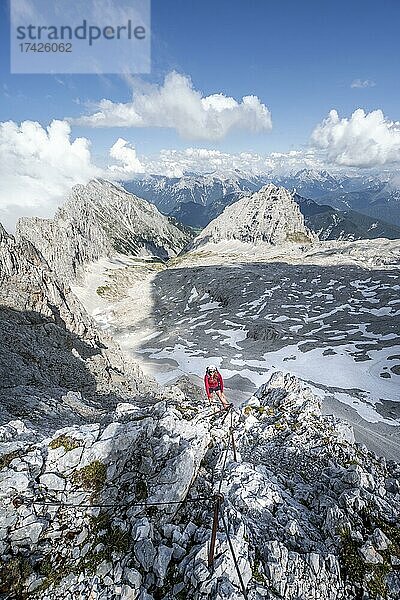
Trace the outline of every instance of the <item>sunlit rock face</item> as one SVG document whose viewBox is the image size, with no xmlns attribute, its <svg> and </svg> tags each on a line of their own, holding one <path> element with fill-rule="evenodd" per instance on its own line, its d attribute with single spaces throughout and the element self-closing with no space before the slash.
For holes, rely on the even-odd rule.
<svg viewBox="0 0 400 600">
<path fill-rule="evenodd" d="M 252 244 L 265 243 L 275 245 L 290 243 L 308 244 L 317 239 L 316 235 L 312 233 L 304 224 L 304 218 L 289 191 L 284 188 L 279 188 L 272 184 L 268 184 L 250 196 L 246 196 L 226 208 L 221 215 L 211 222 L 192 243 L 191 249 L 197 250 L 209 243 L 236 241 Z"/>
<path fill-rule="evenodd" d="M 127 192 L 118 186 L 103 180 L 94 180 L 86 185 L 75 186 L 65 204 L 57 212 L 54 219 L 28 218 L 19 219 L 16 230 L 16 237 L 26 239 L 32 242 L 61 279 L 69 281 L 79 275 L 79 268 L 83 265 L 103 257 L 115 256 L 117 253 L 136 256 L 153 256 L 164 259 L 177 255 L 190 238 L 187 233 L 173 224 L 168 218 L 162 215 L 154 205 Z"/>
</svg>

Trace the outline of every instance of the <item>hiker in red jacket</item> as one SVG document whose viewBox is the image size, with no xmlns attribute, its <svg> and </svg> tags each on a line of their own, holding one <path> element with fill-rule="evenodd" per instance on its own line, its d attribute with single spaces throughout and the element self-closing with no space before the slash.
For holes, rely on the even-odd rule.
<svg viewBox="0 0 400 600">
<path fill-rule="evenodd" d="M 213 365 L 209 365 L 206 370 L 206 373 L 204 379 L 207 396 L 210 401 L 213 393 L 215 392 L 222 403 L 224 409 L 228 409 L 231 405 L 227 401 L 223 392 L 224 387 L 224 383 L 222 377 L 217 368 Z"/>
</svg>

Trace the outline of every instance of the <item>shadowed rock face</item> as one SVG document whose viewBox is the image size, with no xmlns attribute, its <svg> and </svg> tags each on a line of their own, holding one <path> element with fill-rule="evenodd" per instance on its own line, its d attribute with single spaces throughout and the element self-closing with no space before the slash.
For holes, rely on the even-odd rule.
<svg viewBox="0 0 400 600">
<path fill-rule="evenodd" d="M 0 241 L 5 241 L 8 236 L 8 235 L 2 224 L 0 222 Z"/>
<path fill-rule="evenodd" d="M 290 243 L 309 243 L 318 239 L 304 224 L 304 218 L 288 190 L 269 184 L 250 196 L 246 196 L 226 208 L 221 215 L 212 221 L 190 245 L 191 250 L 203 249 L 207 243 L 215 243 L 229 241 L 236 241 L 254 244 L 264 243 L 275 245 Z"/>
<path fill-rule="evenodd" d="M 188 233 L 177 227 L 154 206 L 107 181 L 95 180 L 85 186 L 79 185 L 74 187 L 65 205 L 58 209 L 54 219 L 28 218 L 19 219 L 16 229 L 16 237 L 30 240 L 44 257 L 50 266 L 62 280 L 68 282 L 79 274 L 79 267 L 86 263 L 114 255 L 118 253 L 132 255 L 152 255 L 165 260 L 179 253 L 189 239 Z"/>
<path fill-rule="evenodd" d="M 23 417 L 35 423 L 42 429 L 51 429 L 76 420 L 78 414 L 91 418 L 114 405 L 122 398 L 134 395 L 149 386 L 136 364 L 124 357 L 112 341 L 99 333 L 79 302 L 69 289 L 59 282 L 40 254 L 31 243 L 23 239 L 17 241 L 0 228 L 0 377 L 1 423 L 7 422 L 10 418 Z M 63 400 L 70 391 L 77 394 L 74 408 Z"/>
</svg>

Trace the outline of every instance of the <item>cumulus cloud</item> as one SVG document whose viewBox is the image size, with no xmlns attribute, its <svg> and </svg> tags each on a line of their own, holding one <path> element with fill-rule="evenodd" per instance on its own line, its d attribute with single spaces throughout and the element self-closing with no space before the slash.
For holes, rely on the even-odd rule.
<svg viewBox="0 0 400 600">
<path fill-rule="evenodd" d="M 73 185 L 77 183 L 86 183 L 89 179 L 101 175 L 101 170 L 92 163 L 89 142 L 86 138 L 77 138 L 71 141 L 71 128 L 67 122 L 55 120 L 46 128 L 34 121 L 25 121 L 19 125 L 12 121 L 0 123 L 0 179 L 2 183 L 0 194 L 0 220 L 11 231 L 18 216 L 30 214 L 49 216 L 63 199 Z"/>
<path fill-rule="evenodd" d="M 306 168 L 319 169 L 326 168 L 320 155 L 315 149 L 293 150 L 286 153 L 279 153 L 263 154 L 247 152 L 235 153 L 230 153 L 202 148 L 189 148 L 182 150 L 176 150 L 166 149 L 162 150 L 155 156 L 141 159 L 147 173 L 159 174 L 171 177 L 181 177 L 184 173 L 191 172 L 205 174 L 215 172 L 221 175 L 230 176 L 236 172 L 240 172 L 249 176 L 254 175 L 268 174 L 274 176 Z"/>
<path fill-rule="evenodd" d="M 336 110 L 332 110 L 326 119 L 316 127 L 312 135 L 312 145 L 304 149 L 264 154 L 253 152 L 230 153 L 215 149 L 192 147 L 180 150 L 165 149 L 152 156 L 139 156 L 131 142 L 119 137 L 109 150 L 109 165 L 101 168 L 93 162 L 88 138 L 72 138 L 70 123 L 63 121 L 53 121 L 47 128 L 34 121 L 25 121 L 19 125 L 11 121 L 0 123 L 0 220 L 11 232 L 17 218 L 23 215 L 52 216 L 56 207 L 64 201 L 72 186 L 78 183 L 85 183 L 95 176 L 113 180 L 129 179 L 140 173 L 156 174 L 179 177 L 188 172 L 203 173 L 216 173 L 229 176 L 239 172 L 248 175 L 267 174 L 272 177 L 286 174 L 305 168 L 339 171 L 353 167 L 381 167 L 386 164 L 386 170 L 391 171 L 391 165 L 400 164 L 400 123 L 389 121 L 379 109 L 368 114 L 359 108 L 350 118 L 340 118 Z M 235 101 L 220 95 L 207 97 L 206 106 L 213 106 L 213 110 L 222 113 L 230 106 L 234 106 Z"/>
<path fill-rule="evenodd" d="M 189 77 L 171 71 L 165 78 L 163 85 L 144 87 L 136 85 L 138 89 L 130 103 L 116 103 L 103 98 L 96 106 L 96 112 L 71 121 L 77 124 L 92 127 L 155 127 L 175 129 L 182 138 L 191 139 L 219 140 L 225 137 L 231 130 L 242 129 L 252 132 L 269 131 L 272 127 L 271 115 L 269 110 L 255 95 L 243 96 L 240 102 L 221 93 L 204 97 L 194 87 Z"/>
<path fill-rule="evenodd" d="M 361 109 L 357 109 L 350 118 L 340 118 L 336 110 L 331 110 L 327 118 L 314 129 L 311 138 L 314 145 L 326 152 L 328 161 L 340 165 L 354 167 L 375 167 L 392 163 L 400 162 L 400 123 L 391 121 L 386 118 L 381 110 L 377 110 L 367 113 Z"/>
<path fill-rule="evenodd" d="M 115 144 L 111 148 L 109 153 L 111 158 L 121 162 L 121 165 L 111 165 L 108 167 L 110 172 L 121 177 L 126 176 L 130 176 L 137 173 L 144 173 L 145 168 L 137 156 L 135 148 L 122 138 L 119 138 Z"/>
<path fill-rule="evenodd" d="M 370 80 L 362 80 L 358 78 L 358 79 L 353 80 L 351 84 L 351 88 L 366 88 L 375 87 L 376 83 L 374 81 Z"/>
<path fill-rule="evenodd" d="M 192 148 L 190 147 L 182 150 L 166 149 L 161 150 L 156 156 L 150 157 L 146 160 L 146 171 L 149 173 L 159 174 L 171 177 L 181 177 L 186 172 L 205 173 L 215 172 L 229 174 L 233 171 L 238 170 L 254 174 L 260 173 L 263 169 L 265 173 L 265 157 L 254 153 L 243 153 L 233 154 L 224 152 L 217 150 L 211 150 L 203 148 Z"/>
</svg>

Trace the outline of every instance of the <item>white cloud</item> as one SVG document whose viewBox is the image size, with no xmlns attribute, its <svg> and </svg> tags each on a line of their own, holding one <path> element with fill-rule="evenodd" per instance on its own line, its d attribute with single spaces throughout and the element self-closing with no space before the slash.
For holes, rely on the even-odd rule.
<svg viewBox="0 0 400 600">
<path fill-rule="evenodd" d="M 183 138 L 190 139 L 219 140 L 225 137 L 232 129 L 243 129 L 253 132 L 269 131 L 272 127 L 270 110 L 255 96 L 246 96 L 239 102 L 222 94 L 215 94 L 203 97 L 201 93 L 193 88 L 190 78 L 172 71 L 166 76 L 162 86 L 145 86 L 135 83 L 137 91 L 130 103 L 115 103 L 110 100 L 104 99 L 94 106 L 99 110 L 90 115 L 81 117 L 71 121 L 77 124 L 92 127 L 158 127 L 175 129 Z"/>
<path fill-rule="evenodd" d="M 101 174 L 101 170 L 92 163 L 89 141 L 85 138 L 70 139 L 71 129 L 67 122 L 54 120 L 46 129 L 36 122 L 26 121 L 20 124 L 10 121 L 0 123 L 0 179 L 2 183 L 0 194 L 0 219 L 7 228 L 12 229 L 18 217 L 27 214 L 50 215 L 75 183 L 85 183 L 91 178 Z"/>
<path fill-rule="evenodd" d="M 292 151 L 288 153 L 274 153 L 268 156 L 249 152 L 232 154 L 218 150 L 190 147 L 183 150 L 162 150 L 155 156 L 138 156 L 134 147 L 125 139 L 119 137 L 109 150 L 109 157 L 114 160 L 105 169 L 93 164 L 89 140 L 85 138 L 72 138 L 69 122 L 54 120 L 46 128 L 37 122 L 27 121 L 18 124 L 12 121 L 0 123 L 0 179 L 2 183 L 0 194 L 0 221 L 9 231 L 13 230 L 16 220 L 21 216 L 34 216 L 51 217 L 58 206 L 64 202 L 73 185 L 80 183 L 84 184 L 94 177 L 102 177 L 113 180 L 133 178 L 137 173 L 154 173 L 178 177 L 189 171 L 200 173 L 215 172 L 229 176 L 238 170 L 249 175 L 284 171 L 290 169 L 317 166 L 318 159 L 314 151 Z M 215 106 L 219 103 L 219 110 L 224 110 L 225 98 L 209 100 Z"/>
<path fill-rule="evenodd" d="M 339 165 L 355 167 L 373 167 L 393 163 L 400 162 L 400 123 L 391 121 L 386 118 L 381 110 L 377 110 L 367 113 L 361 109 L 357 109 L 350 118 L 340 118 L 336 110 L 331 110 L 328 117 L 314 129 L 311 138 L 314 145 L 326 152 L 328 161 Z"/>
<path fill-rule="evenodd" d="M 315 149 L 295 150 L 284 153 L 272 153 L 268 155 L 248 152 L 243 152 L 235 154 L 201 148 L 187 148 L 183 150 L 162 150 L 155 156 L 141 159 L 147 173 L 159 174 L 174 177 L 181 177 L 185 172 L 204 173 L 214 172 L 228 176 L 238 171 L 248 175 L 270 174 L 275 176 L 299 170 L 304 168 L 317 169 L 326 169 L 322 156 Z"/>
<path fill-rule="evenodd" d="M 177 150 L 165 149 L 160 151 L 158 155 L 147 160 L 146 165 L 146 172 L 151 173 L 160 174 L 172 177 L 180 177 L 186 172 L 206 173 L 215 172 L 228 174 L 236 169 L 256 174 L 266 170 L 265 162 L 265 158 L 255 153 L 230 154 L 216 150 L 212 150 L 201 148 L 192 148 L 190 147 L 183 150 Z"/>
<path fill-rule="evenodd" d="M 115 174 L 117 176 L 130 176 L 136 173 L 144 173 L 145 168 L 138 158 L 136 152 L 135 148 L 130 145 L 127 141 L 120 137 L 115 144 L 111 148 L 109 153 L 111 158 L 121 162 L 121 165 L 111 165 L 108 167 L 111 173 Z"/>
<path fill-rule="evenodd" d="M 358 79 L 353 80 L 351 84 L 351 88 L 366 88 L 375 87 L 376 83 L 374 81 L 370 80 L 362 80 L 358 78 Z"/>
<path fill-rule="evenodd" d="M 17 218 L 23 215 L 52 216 L 57 206 L 61 205 L 75 183 L 85 183 L 95 176 L 113 180 L 133 178 L 138 173 L 151 173 L 178 177 L 188 172 L 203 173 L 216 173 L 228 176 L 241 172 L 247 175 L 267 174 L 273 176 L 291 173 L 304 168 L 340 171 L 349 167 L 385 167 L 390 171 L 392 166 L 400 163 L 400 123 L 387 120 L 380 109 L 367 114 L 359 108 L 350 118 L 340 118 L 335 110 L 331 111 L 328 117 L 316 127 L 312 135 L 312 146 L 304 149 L 262 154 L 253 152 L 229 153 L 205 148 L 191 147 L 181 150 L 165 149 L 152 156 L 138 156 L 135 147 L 125 139 L 119 137 L 109 150 L 110 164 L 102 169 L 94 163 L 90 151 L 90 141 L 86 138 L 72 138 L 70 125 L 65 121 L 53 121 L 47 128 L 34 121 L 25 121 L 19 125 L 11 121 L 0 123 L 0 221 L 11 231 Z M 220 95 L 207 97 L 207 103 L 217 112 L 222 113 L 236 101 Z"/>
</svg>

